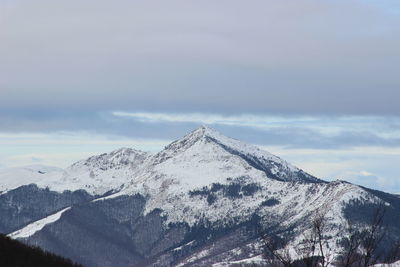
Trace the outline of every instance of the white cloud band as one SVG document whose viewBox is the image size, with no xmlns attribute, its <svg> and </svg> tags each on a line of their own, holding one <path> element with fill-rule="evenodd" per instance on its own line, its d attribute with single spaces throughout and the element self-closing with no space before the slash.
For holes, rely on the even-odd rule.
<svg viewBox="0 0 400 267">
<path fill-rule="evenodd" d="M 370 133 L 382 138 L 400 138 L 400 117 L 370 116 L 289 116 L 263 115 L 252 114 L 232 115 L 211 114 L 203 113 L 165 113 L 143 112 L 131 112 L 115 111 L 111 114 L 118 117 L 127 117 L 145 123 L 185 123 L 210 124 L 245 127 L 249 127 L 261 129 L 294 128 L 301 128 L 315 131 L 325 136 L 334 136 L 346 131 L 350 131 L 356 133 Z"/>
</svg>

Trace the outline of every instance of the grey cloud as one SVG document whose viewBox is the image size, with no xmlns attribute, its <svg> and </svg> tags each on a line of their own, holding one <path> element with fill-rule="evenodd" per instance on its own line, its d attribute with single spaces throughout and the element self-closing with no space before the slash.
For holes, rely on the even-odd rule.
<svg viewBox="0 0 400 267">
<path fill-rule="evenodd" d="M 227 132 L 239 139 L 245 140 L 250 143 L 256 143 L 262 145 L 275 145 L 284 146 L 288 148 L 301 148 L 324 149 L 338 149 L 361 146 L 377 146 L 396 147 L 400 146 L 400 138 L 383 138 L 375 135 L 369 132 L 362 133 L 343 130 L 343 132 L 335 136 L 326 136 L 316 131 L 310 129 L 298 127 L 283 127 L 263 131 L 251 130 L 247 129 L 243 130 L 234 129 L 232 128 Z"/>
<path fill-rule="evenodd" d="M 365 172 L 366 171 L 362 171 L 358 173 L 354 172 L 350 172 L 344 173 L 346 176 L 346 180 L 347 180 L 353 183 L 361 185 L 367 187 L 390 192 L 397 193 L 399 189 L 400 185 L 397 178 L 392 175 L 391 175 L 387 177 L 380 177 L 371 173 Z"/>
<path fill-rule="evenodd" d="M 400 58 L 400 19 L 397 2 L 385 0 L 379 2 L 355 0 L 345 1 L 255 1 L 251 3 L 240 1 L 158 1 L 154 2 L 122 1 L 112 4 L 107 1 L 57 1 L 40 0 L 35 2 L 20 0 L 0 3 L 4 13 L 1 17 L 2 31 L 0 38 L 0 106 L 4 109 L 86 109 L 92 112 L 117 109 L 187 112 L 191 111 L 229 113 L 254 112 L 370 114 L 399 114 L 398 104 L 400 81 L 398 73 Z"/>
<path fill-rule="evenodd" d="M 247 142 L 263 145 L 276 145 L 297 148 L 335 149 L 360 146 L 375 146 L 400 147 L 400 117 L 364 117 L 312 116 L 306 117 L 261 115 L 241 115 L 236 117 L 226 117 L 222 115 L 208 114 L 197 114 L 197 118 L 189 114 L 174 115 L 166 114 L 170 121 L 162 120 L 157 121 L 151 120 L 141 120 L 137 118 L 116 116 L 111 112 L 105 112 L 91 113 L 86 111 L 74 112 L 54 112 L 47 110 L 41 113 L 19 112 L 9 113 L 0 117 L 0 126 L 1 132 L 53 132 L 68 131 L 72 132 L 83 131 L 99 134 L 135 138 L 148 138 L 170 140 L 182 136 L 200 125 L 206 123 L 227 135 Z M 178 120 L 183 116 L 183 121 Z M 227 118 L 231 119 L 226 124 Z M 156 117 L 161 115 L 155 113 Z M 152 112 L 146 115 L 151 116 Z"/>
</svg>

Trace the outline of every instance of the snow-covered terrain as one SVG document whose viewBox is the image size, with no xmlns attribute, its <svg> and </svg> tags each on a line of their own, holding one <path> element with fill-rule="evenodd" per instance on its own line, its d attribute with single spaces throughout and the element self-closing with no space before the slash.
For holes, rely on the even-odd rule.
<svg viewBox="0 0 400 267">
<path fill-rule="evenodd" d="M 62 214 L 70 208 L 66 208 L 58 212 L 47 217 L 32 223 L 19 230 L 12 233 L 8 235 L 9 237 L 14 238 L 26 238 L 30 236 L 31 236 L 38 231 L 39 231 L 48 224 L 52 223 L 56 221 L 60 218 Z"/>
<path fill-rule="evenodd" d="M 252 266 L 259 266 L 266 263 L 262 256 L 263 255 L 258 255 L 249 258 L 235 261 L 231 261 L 215 263 L 211 266 L 216 267 L 228 267 L 233 265 L 242 266 L 247 266 L 245 265 Z"/>
<path fill-rule="evenodd" d="M 70 190 L 72 191 L 82 189 L 93 195 L 101 195 L 111 191 L 119 191 L 120 188 L 134 178 L 134 174 L 142 167 L 151 154 L 133 149 L 129 148 L 123 148 L 118 150 L 91 157 L 87 159 L 79 161 L 75 163 L 66 169 L 59 181 L 46 185 L 51 189 L 57 191 Z"/>
<path fill-rule="evenodd" d="M 375 267 L 400 267 L 400 261 L 397 261 L 392 263 L 386 264 L 377 264 L 373 266 Z"/>
<path fill-rule="evenodd" d="M 73 191 L 82 189 L 93 195 L 101 195 L 111 191 L 118 191 L 121 187 L 132 179 L 134 174 L 138 168 L 142 167 L 144 162 L 150 157 L 149 153 L 127 148 L 122 148 L 115 151 L 88 158 L 77 162 L 64 170 L 59 168 L 37 165 L 15 168 L 4 169 L 0 170 L 0 193 L 4 192 L 29 184 L 35 184 L 41 188 L 48 188 L 53 191 L 60 192 L 67 190 Z"/>
<path fill-rule="evenodd" d="M 351 184 L 339 182 L 328 184 L 307 174 L 292 165 L 277 157 L 256 147 L 224 136 L 212 129 L 206 127 L 202 127 L 168 146 L 162 151 L 154 156 L 144 171 L 136 173 L 134 180 L 115 196 L 140 193 L 149 197 L 145 211 L 149 212 L 161 206 L 170 223 L 185 222 L 193 226 L 198 220 L 199 216 L 212 222 L 221 221 L 222 216 L 227 222 L 245 220 L 252 214 L 257 211 L 261 214 L 273 212 L 276 216 L 292 216 L 292 220 L 299 220 L 317 209 L 326 210 L 332 213 L 331 217 L 340 220 L 342 203 L 355 198 L 359 198 L 366 194 L 362 189 Z M 243 187 L 248 189 L 252 192 L 242 192 L 240 197 L 224 197 L 224 187 L 234 187 L 239 184 Z M 262 207 L 262 203 L 267 199 L 272 199 L 280 204 L 269 207 Z M 204 195 L 208 189 L 212 191 L 213 200 L 211 204 Z M 257 165 L 249 162 L 248 158 L 257 159 Z M 263 171 L 269 167 L 270 172 Z M 310 190 L 315 193 L 309 195 Z"/>
<path fill-rule="evenodd" d="M 72 191 L 82 189 L 93 195 L 101 195 L 110 191 L 117 191 L 132 184 L 139 185 L 150 176 L 162 176 L 169 177 L 163 186 L 169 183 L 180 182 L 176 190 L 195 188 L 218 182 L 223 182 L 227 178 L 232 178 L 238 175 L 260 177 L 265 176 L 265 171 L 269 172 L 270 178 L 286 181 L 305 181 L 320 182 L 317 178 L 311 176 L 287 162 L 255 146 L 246 144 L 237 140 L 226 137 L 211 128 L 203 126 L 183 138 L 171 144 L 162 151 L 154 155 L 149 153 L 129 148 L 124 148 L 79 161 L 64 170 L 57 168 L 37 165 L 25 167 L 0 170 L 0 193 L 20 186 L 33 183 L 42 188 L 48 188 L 53 191 L 62 192 L 66 190 Z M 161 185 L 153 185 L 149 184 L 150 188 L 155 189 Z"/>
<path fill-rule="evenodd" d="M 3 193 L 21 186 L 33 183 L 36 184 L 51 184 L 55 183 L 59 180 L 62 175 L 64 171 L 60 168 L 38 165 L 31 165 L 31 166 L 11 168 L 4 169 L 0 169 L 0 193 Z"/>
<path fill-rule="evenodd" d="M 34 183 L 43 188 L 58 192 L 84 190 L 92 196 L 91 201 L 77 207 L 71 206 L 71 211 L 60 216 L 66 209 L 36 221 L 11 234 L 15 238 L 21 238 L 33 243 L 42 242 L 52 250 L 51 242 L 42 240 L 71 240 L 63 234 L 82 235 L 81 227 L 99 227 L 86 236 L 97 247 L 99 238 L 95 233 L 113 232 L 128 243 L 133 242 L 129 250 L 119 250 L 114 237 L 101 237 L 104 248 L 116 246 L 114 253 L 121 253 L 132 264 L 138 264 L 150 256 L 156 262 L 170 261 L 180 265 L 209 266 L 228 266 L 232 264 L 258 263 L 262 250 L 258 232 L 262 226 L 284 232 L 290 230 L 292 236 L 286 245 L 293 259 L 300 257 L 294 249 L 310 230 L 310 220 L 317 214 L 322 214 L 327 218 L 326 235 L 331 237 L 326 244 L 334 255 L 342 250 L 339 240 L 345 236 L 346 220 L 345 208 L 359 202 L 367 206 L 382 201 L 395 210 L 397 204 L 392 207 L 390 201 L 398 201 L 398 197 L 391 195 L 383 195 L 343 181 L 326 182 L 310 175 L 278 157 L 258 148 L 224 136 L 211 128 L 203 126 L 169 145 L 159 153 L 153 154 L 126 148 L 92 157 L 78 162 L 64 170 L 42 171 L 23 179 L 20 183 Z M 104 260 L 123 262 L 122 255 L 117 259 L 103 252 Z M 94 255 L 92 261 L 85 259 L 89 265 L 97 266 L 101 260 Z M 12 189 L 10 171 L 7 175 L 5 188 Z M 204 241 L 202 236 L 198 234 L 199 228 L 201 233 L 207 233 L 209 241 Z M 68 231 L 57 229 L 61 225 L 69 225 Z M 44 233 L 41 229 L 48 224 L 51 231 Z M 79 241 L 70 246 L 81 246 Z M 61 223 L 52 227 L 57 220 Z"/>
</svg>

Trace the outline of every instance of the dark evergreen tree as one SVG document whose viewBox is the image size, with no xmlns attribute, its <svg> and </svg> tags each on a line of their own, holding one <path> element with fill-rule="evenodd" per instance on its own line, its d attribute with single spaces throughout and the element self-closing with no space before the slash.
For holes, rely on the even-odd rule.
<svg viewBox="0 0 400 267">
<path fill-rule="evenodd" d="M 16 240 L 14 240 L 4 235 L 0 234 L 0 267 L 16 267 L 14 266 L 22 267 L 83 267 L 82 265 L 74 263 L 70 260 L 42 250 L 41 248 L 26 245 Z"/>
</svg>

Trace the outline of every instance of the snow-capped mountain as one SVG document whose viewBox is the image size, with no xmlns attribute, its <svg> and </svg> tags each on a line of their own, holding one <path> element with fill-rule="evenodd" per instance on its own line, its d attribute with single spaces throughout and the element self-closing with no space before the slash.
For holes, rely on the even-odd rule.
<svg viewBox="0 0 400 267">
<path fill-rule="evenodd" d="M 136 173 L 134 178 L 115 196 L 124 195 L 140 194 L 147 197 L 146 211 L 150 212 L 155 209 L 163 206 L 164 213 L 168 215 L 168 222 L 186 222 L 190 225 L 196 223 L 198 214 L 204 214 L 204 218 L 213 222 L 218 221 L 221 214 L 225 214 L 225 218 L 246 218 L 245 213 L 252 214 L 267 197 L 268 188 L 273 191 L 292 186 L 293 182 L 312 187 L 316 184 L 325 182 L 310 175 L 288 163 L 280 158 L 258 148 L 224 136 L 210 128 L 203 126 L 181 139 L 170 144 L 162 151 L 153 156 L 144 169 Z M 237 197 L 229 198 L 223 197 L 231 191 L 231 195 L 237 195 Z M 213 209 L 208 208 L 212 201 Z M 235 205 L 228 203 L 233 201 Z M 203 197 L 207 195 L 207 200 Z M 219 203 L 219 199 L 224 202 Z"/>
<path fill-rule="evenodd" d="M 239 170 L 232 169 L 228 170 L 240 162 L 241 174 L 246 175 L 246 168 L 262 173 L 270 178 L 283 181 L 314 182 L 323 182 L 308 174 L 276 156 L 261 150 L 257 147 L 224 136 L 209 127 L 202 126 L 180 140 L 175 141 L 160 152 L 154 155 L 149 153 L 129 148 L 122 148 L 112 152 L 94 156 L 77 162 L 64 170 L 59 168 L 38 165 L 0 170 L 0 192 L 14 189 L 22 185 L 35 184 L 41 188 L 48 188 L 53 191 L 62 192 L 66 190 L 74 191 L 82 189 L 93 195 L 101 195 L 111 191 L 118 191 L 123 187 L 133 183 L 144 173 L 148 176 L 150 172 L 159 171 L 161 175 L 168 175 L 171 171 L 178 170 L 176 174 L 170 174 L 174 176 L 185 175 L 178 180 L 193 187 L 206 185 L 210 182 L 218 182 L 218 171 L 224 176 L 229 175 Z M 204 164 L 208 164 L 208 174 L 204 172 Z M 178 160 L 187 166 L 176 166 Z M 192 176 L 196 175 L 202 175 L 201 179 Z M 188 170 L 189 176 L 182 172 Z M 189 159 L 195 164 L 189 164 Z"/>
<path fill-rule="evenodd" d="M 49 185 L 50 188 L 57 191 L 61 191 L 66 189 L 71 190 L 77 190 L 82 189 L 93 195 L 100 195 L 114 191 L 119 191 L 122 186 L 134 178 L 134 174 L 140 169 L 151 156 L 149 153 L 129 148 L 123 148 L 118 150 L 96 156 L 93 156 L 87 159 L 79 161 L 75 163 L 66 169 L 61 178 L 59 183 Z"/>
<path fill-rule="evenodd" d="M 46 188 L 57 192 L 83 190 L 93 195 L 102 195 L 108 192 L 117 191 L 132 178 L 132 176 L 139 167 L 143 166 L 144 162 L 152 155 L 149 153 L 129 148 L 122 148 L 111 152 L 93 156 L 77 162 L 64 170 L 60 168 L 39 165 L 35 165 L 17 168 L 12 168 L 0 170 L 0 193 L 17 188 L 24 185 L 34 184 L 41 188 Z"/>
<path fill-rule="evenodd" d="M 197 165 L 210 161 L 227 162 L 224 164 L 229 165 L 229 160 L 241 160 L 243 166 L 250 167 L 263 172 L 270 178 L 283 181 L 312 182 L 322 182 L 322 181 L 304 172 L 278 157 L 260 149 L 256 146 L 247 144 L 231 138 L 226 137 L 213 129 L 205 126 L 202 126 L 186 136 L 182 139 L 175 141 L 155 156 L 155 164 L 161 163 L 171 158 L 177 157 L 183 161 L 195 157 L 194 161 L 198 160 Z M 214 169 L 211 171 L 226 172 L 228 169 L 220 169 L 221 166 L 218 166 L 219 169 Z"/>
<path fill-rule="evenodd" d="M 0 195 L 0 212 L 12 215 L 0 217 L 0 230 L 29 244 L 34 244 L 89 266 L 207 266 L 246 262 L 250 259 L 261 262 L 262 246 L 259 231 L 289 237 L 287 248 L 295 246 L 309 229 L 310 220 L 316 212 L 324 214 L 328 220 L 327 226 L 328 244 L 333 252 L 340 253 L 342 247 L 340 241 L 345 235 L 346 220 L 350 218 L 364 225 L 376 204 L 383 201 L 388 208 L 388 225 L 393 237 L 400 237 L 400 226 L 396 224 L 400 217 L 400 200 L 397 196 L 364 188 L 343 181 L 326 182 L 310 175 L 278 157 L 258 148 L 224 136 L 211 128 L 203 126 L 169 145 L 159 153 L 153 154 L 126 148 L 80 161 L 61 172 L 57 179 L 23 181 L 37 185 L 27 185 L 16 188 Z M 33 203 L 45 208 L 34 208 Z"/>
<path fill-rule="evenodd" d="M 56 182 L 62 174 L 63 170 L 59 168 L 47 166 L 39 165 L 30 165 L 30 166 L 10 168 L 4 169 L 0 169 L 0 194 L 5 192 L 19 187 L 25 185 L 33 183 L 34 184 L 42 183 L 49 184 Z"/>
</svg>

